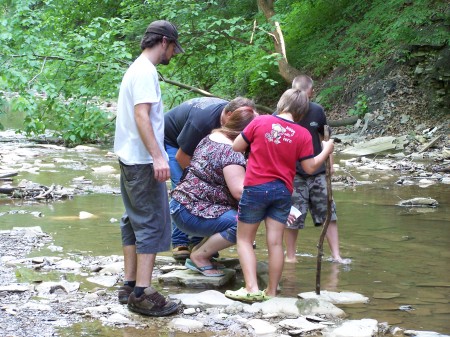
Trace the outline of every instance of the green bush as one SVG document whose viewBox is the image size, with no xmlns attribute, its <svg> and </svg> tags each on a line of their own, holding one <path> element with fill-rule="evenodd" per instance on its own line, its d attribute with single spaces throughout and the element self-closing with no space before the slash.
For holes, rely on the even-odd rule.
<svg viewBox="0 0 450 337">
<path fill-rule="evenodd" d="M 357 97 L 357 101 L 352 109 L 349 110 L 348 113 L 350 116 L 354 116 L 363 117 L 368 111 L 367 96 L 363 94 L 359 94 Z"/>
</svg>

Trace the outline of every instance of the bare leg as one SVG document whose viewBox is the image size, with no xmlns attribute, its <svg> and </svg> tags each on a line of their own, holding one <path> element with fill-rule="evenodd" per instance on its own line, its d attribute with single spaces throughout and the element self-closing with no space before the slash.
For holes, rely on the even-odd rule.
<svg viewBox="0 0 450 337">
<path fill-rule="evenodd" d="M 269 296 L 276 296 L 277 289 L 281 278 L 284 264 L 283 239 L 283 233 L 286 225 L 269 217 L 265 218 L 266 230 L 266 237 L 268 250 L 269 262 L 269 283 L 266 290 L 266 294 Z"/>
<path fill-rule="evenodd" d="M 341 262 L 343 260 L 342 259 L 340 255 L 339 240 L 337 222 L 335 221 L 331 221 L 328 226 L 326 236 L 333 260 L 337 262 Z"/>
<path fill-rule="evenodd" d="M 136 285 L 138 287 L 148 287 L 151 285 L 152 275 L 153 270 L 156 257 L 156 254 L 137 254 L 137 262 Z"/>
<path fill-rule="evenodd" d="M 131 245 L 129 246 L 123 246 L 124 264 L 124 281 L 136 281 L 137 258 L 136 251 L 136 247 L 135 245 Z"/>
<path fill-rule="evenodd" d="M 296 256 L 296 243 L 298 235 L 298 230 L 296 229 L 291 229 L 285 228 L 284 233 L 284 239 L 286 247 L 286 256 L 284 261 L 287 263 L 296 263 L 298 262 Z"/>
<path fill-rule="evenodd" d="M 225 239 L 218 232 L 210 237 L 203 241 L 193 249 L 191 253 L 190 258 L 198 267 L 203 267 L 211 264 L 211 259 L 214 254 L 219 251 L 235 244 Z M 223 272 L 213 269 L 205 271 L 205 273 L 212 274 L 220 274 Z"/>
<path fill-rule="evenodd" d="M 252 224 L 244 223 L 238 220 L 237 233 L 237 250 L 246 286 L 246 290 L 251 293 L 258 292 L 259 290 L 257 282 L 256 263 L 256 256 L 253 248 L 253 244 L 259 224 Z"/>
</svg>

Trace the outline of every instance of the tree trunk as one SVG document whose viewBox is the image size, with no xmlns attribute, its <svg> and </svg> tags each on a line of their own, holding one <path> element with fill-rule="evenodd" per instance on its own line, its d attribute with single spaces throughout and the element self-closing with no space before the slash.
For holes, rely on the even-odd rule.
<svg viewBox="0 0 450 337">
<path fill-rule="evenodd" d="M 271 34 L 274 40 L 275 51 L 282 56 L 278 62 L 279 71 L 281 76 L 284 78 L 287 83 L 291 84 L 293 79 L 302 73 L 299 70 L 291 66 L 288 62 L 286 55 L 285 49 L 284 40 L 281 28 L 277 21 L 274 24 L 274 29 Z M 274 6 L 273 7 L 274 1 L 272 0 L 257 0 L 258 6 L 265 16 L 268 21 L 271 21 L 271 18 L 275 15 Z"/>
</svg>

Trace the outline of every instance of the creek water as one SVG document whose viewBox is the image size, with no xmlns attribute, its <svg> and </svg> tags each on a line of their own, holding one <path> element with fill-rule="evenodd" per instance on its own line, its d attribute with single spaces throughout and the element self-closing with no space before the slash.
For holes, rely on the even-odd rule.
<svg viewBox="0 0 450 337">
<path fill-rule="evenodd" d="M 437 184 L 424 188 L 417 186 L 397 186 L 395 182 L 398 175 L 394 172 L 378 174 L 369 172 L 369 178 L 359 179 L 357 171 L 351 173 L 359 180 L 369 180 L 375 183 L 344 189 L 334 189 L 333 194 L 337 204 L 339 231 L 342 257 L 352 259 L 352 264 L 340 265 L 326 261 L 329 256 L 329 249 L 324 242 L 324 260 L 321 271 L 321 290 L 357 292 L 371 299 L 368 304 L 340 306 L 348 315 L 347 319 L 371 318 L 407 329 L 436 331 L 443 333 L 450 333 L 449 317 L 450 312 L 449 299 L 450 275 L 449 271 L 450 253 L 449 247 L 450 239 L 450 189 L 448 185 Z M 31 149 L 37 156 L 23 161 L 42 166 L 38 172 L 20 170 L 16 182 L 25 179 L 49 186 L 53 183 L 67 187 L 73 185 L 73 178 L 82 176 L 93 181 L 98 188 L 88 195 L 76 195 L 73 199 L 43 203 L 29 202 L 0 196 L 0 212 L 19 210 L 42 212 L 43 217 L 36 218 L 29 214 L 7 214 L 0 217 L 0 229 L 10 229 L 15 226 L 39 226 L 53 237 L 54 245 L 63 247 L 64 253 L 56 253 L 45 249 L 31 253 L 37 256 L 62 254 L 121 255 L 119 223 L 111 219 L 119 220 L 123 212 L 123 204 L 119 193 L 101 193 L 101 191 L 118 191 L 118 165 L 116 159 L 107 155 L 108 149 L 89 151 L 42 149 Z M 306 227 L 298 234 L 298 264 L 285 264 L 281 286 L 280 296 L 296 297 L 299 292 L 315 291 L 317 243 L 321 230 L 313 226 L 309 217 Z M 102 326 L 99 322 L 77 324 L 60 330 L 61 336 L 117 336 L 136 337 L 153 335 L 158 336 L 184 337 L 189 335 L 181 332 L 169 332 L 166 327 L 156 326 L 144 331 L 132 328 L 116 329 Z M 439 207 L 414 209 L 395 206 L 399 201 L 415 197 L 431 197 L 439 202 Z M 259 260 L 268 260 L 263 224 L 259 229 L 256 244 L 256 253 Z M 92 169 L 104 165 L 110 165 L 116 170 L 99 174 Z M 169 287 L 164 289 L 164 293 L 202 291 Z M 220 253 L 224 257 L 237 257 L 235 247 Z M 79 220 L 80 211 L 92 213 L 94 218 Z M 204 337 L 221 334 L 204 332 L 196 335 Z M 5 143 L 0 146 L 17 146 Z M 334 162 L 339 163 L 338 155 Z"/>
</svg>

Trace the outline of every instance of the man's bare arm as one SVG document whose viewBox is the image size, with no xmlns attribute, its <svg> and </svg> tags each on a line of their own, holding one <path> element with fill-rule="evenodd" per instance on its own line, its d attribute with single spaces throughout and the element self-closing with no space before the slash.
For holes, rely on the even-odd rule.
<svg viewBox="0 0 450 337">
<path fill-rule="evenodd" d="M 134 110 L 134 115 L 138 131 L 141 138 L 145 146 L 153 159 L 154 176 L 156 180 L 163 182 L 170 178 L 170 171 L 168 163 L 166 159 L 161 152 L 155 137 L 154 131 L 150 119 L 150 115 L 151 103 L 144 103 L 135 105 Z"/>
</svg>

